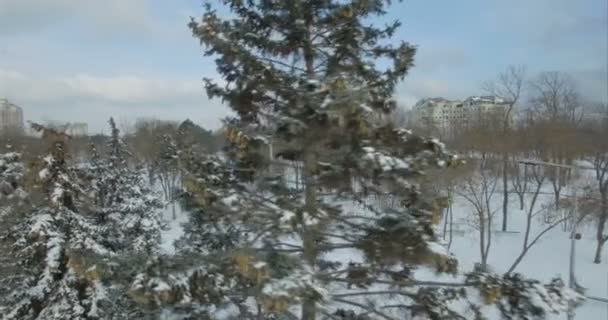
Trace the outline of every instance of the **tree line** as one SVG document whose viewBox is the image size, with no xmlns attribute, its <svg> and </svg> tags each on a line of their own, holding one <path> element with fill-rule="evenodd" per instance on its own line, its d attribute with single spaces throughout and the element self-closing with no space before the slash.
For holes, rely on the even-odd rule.
<svg viewBox="0 0 608 320">
<path fill-rule="evenodd" d="M 487 222 L 499 219 L 500 231 L 509 231 L 509 217 L 518 213 L 510 204 L 515 195 L 520 209 L 531 218 L 542 213 L 545 222 L 549 225 L 556 221 L 566 230 L 571 229 L 577 219 L 573 211 L 573 199 L 575 194 L 586 199 L 588 205 L 579 207 L 577 215 L 594 224 L 596 245 L 594 263 L 601 263 L 604 244 L 608 241 L 606 225 L 608 215 L 606 163 L 608 148 L 605 137 L 608 133 L 608 105 L 590 101 L 581 96 L 572 77 L 565 72 L 544 72 L 529 78 L 525 66 L 510 66 L 494 80 L 485 82 L 481 88 L 487 93 L 505 98 L 508 102 L 502 112 L 468 124 L 454 123 L 446 132 L 432 126 L 417 127 L 413 122 L 408 122 L 415 128 L 431 135 L 442 136 L 449 147 L 465 157 L 471 163 L 467 170 L 474 173 L 448 183 L 451 187 L 458 186 L 456 193 L 466 198 L 477 210 L 477 224 L 486 224 L 483 234 L 491 227 Z M 538 208 L 538 197 L 548 189 L 554 198 L 551 208 Z M 502 197 L 501 208 L 490 207 L 490 198 Z M 408 123 L 407 116 L 400 121 Z M 525 208 L 526 198 L 530 205 Z M 487 250 L 482 250 L 482 259 Z M 469 198 L 471 194 L 479 197 Z"/>
</svg>

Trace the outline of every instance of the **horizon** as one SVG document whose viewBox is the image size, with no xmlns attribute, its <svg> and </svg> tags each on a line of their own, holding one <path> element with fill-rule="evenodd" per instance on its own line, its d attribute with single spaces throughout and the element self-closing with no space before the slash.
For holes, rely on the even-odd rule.
<svg viewBox="0 0 608 320">
<path fill-rule="evenodd" d="M 208 99 L 203 87 L 202 77 L 217 77 L 212 57 L 203 57 L 203 50 L 187 27 L 189 16 L 200 17 L 202 1 L 194 0 L 163 2 L 158 0 L 108 1 L 103 4 L 73 0 L 1 0 L 0 5 L 0 95 L 23 108 L 27 120 L 64 119 L 71 122 L 87 122 L 91 132 L 102 132 L 109 116 L 134 122 L 139 116 L 178 121 L 188 118 L 206 128 L 214 130 L 220 127 L 220 119 L 229 114 L 229 109 L 219 101 Z M 542 71 L 561 71 L 569 73 L 576 81 L 582 96 L 588 100 L 607 103 L 608 97 L 608 4 L 601 0 L 570 1 L 566 0 L 528 2 L 523 0 L 486 2 L 479 0 L 462 3 L 448 3 L 414 0 L 396 3 L 386 17 L 372 21 L 377 24 L 399 19 L 404 23 L 393 40 L 404 40 L 418 46 L 414 68 L 396 90 L 395 97 L 401 107 L 411 106 L 421 98 L 442 97 L 453 100 L 483 94 L 481 82 L 495 78 L 507 65 L 527 65 L 530 77 Z M 470 11 L 483 13 L 471 18 Z"/>
</svg>

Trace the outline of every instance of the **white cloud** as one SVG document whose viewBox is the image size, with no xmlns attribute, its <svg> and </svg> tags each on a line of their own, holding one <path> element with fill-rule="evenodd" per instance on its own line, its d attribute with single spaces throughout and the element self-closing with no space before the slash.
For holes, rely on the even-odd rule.
<svg viewBox="0 0 608 320">
<path fill-rule="evenodd" d="M 148 77 L 129 75 L 107 76 L 100 76 L 83 73 L 65 76 L 43 76 L 11 70 L 0 70 L 0 83 L 2 83 L 2 90 L 4 94 L 16 94 L 25 96 L 30 101 L 50 101 L 71 98 L 78 98 L 110 102 L 133 103 L 167 102 L 176 98 L 198 96 L 203 95 L 202 82 L 196 79 L 178 79 L 162 77 Z"/>
<path fill-rule="evenodd" d="M 209 128 L 217 128 L 220 123 L 219 119 L 228 114 L 228 108 L 223 106 L 216 100 L 211 101 L 206 97 L 201 79 L 176 78 L 157 76 L 148 77 L 129 75 L 106 77 L 88 74 L 78 74 L 63 76 L 43 76 L 11 70 L 0 70 L 0 95 L 8 98 L 24 108 L 27 119 L 36 121 L 52 119 L 89 122 L 95 132 L 104 128 L 106 119 L 112 116 L 133 120 L 140 117 L 152 117 L 161 119 L 182 120 L 189 118 Z"/>
<path fill-rule="evenodd" d="M 175 79 L 153 78 L 145 78 L 137 76 L 128 76 L 102 77 L 85 74 L 81 74 L 59 78 L 55 80 L 60 84 L 64 85 L 69 88 L 69 92 L 75 93 L 79 96 L 112 102 L 135 103 L 169 102 L 177 98 L 190 97 L 202 94 L 202 83 L 198 81 Z"/>
<path fill-rule="evenodd" d="M 0 34 L 18 34 L 24 32 L 36 32 L 53 25 L 60 24 L 73 19 L 83 21 L 82 26 L 103 33 L 109 32 L 148 31 L 155 27 L 155 22 L 151 15 L 147 0 L 16 0 L 0 0 Z"/>
</svg>

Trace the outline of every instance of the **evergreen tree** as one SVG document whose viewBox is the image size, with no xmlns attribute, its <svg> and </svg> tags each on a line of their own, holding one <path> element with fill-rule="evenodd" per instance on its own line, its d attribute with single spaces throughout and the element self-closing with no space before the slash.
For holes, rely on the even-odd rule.
<svg viewBox="0 0 608 320">
<path fill-rule="evenodd" d="M 23 201 L 27 195 L 24 189 L 24 176 L 25 172 L 23 164 L 21 161 L 21 154 L 14 152 L 8 152 L 10 153 L 0 154 L 0 217 L 1 217 L 10 210 L 10 206 Z"/>
<path fill-rule="evenodd" d="M 30 193 L 40 193 L 42 201 L 35 204 L 29 212 L 10 228 L 9 233 L 3 236 L 3 240 L 13 244 L 12 258 L 20 268 L 15 270 L 11 287 L 11 294 L 3 301 L 9 308 L 3 319 L 88 319 L 107 318 L 102 307 L 108 293 L 108 288 L 102 279 L 105 270 L 95 256 L 105 256 L 110 253 L 100 237 L 99 230 L 83 207 L 81 199 L 82 189 L 74 170 L 67 165 L 66 135 L 33 123 L 33 128 L 44 133 L 42 137 L 49 141 L 51 146 L 48 155 L 41 159 L 40 169 L 35 178 L 36 184 Z"/>
<path fill-rule="evenodd" d="M 228 159 L 201 158 L 188 165 L 187 195 L 198 209 L 180 245 L 184 254 L 174 261 L 155 261 L 136 280 L 131 290 L 141 303 L 178 309 L 190 319 L 408 319 L 467 319 L 471 314 L 482 320 L 482 304 L 495 304 L 507 319 L 527 319 L 566 309 L 570 297 L 559 280 L 544 286 L 514 274 L 503 277 L 481 273 L 466 275 L 467 282 L 447 284 L 417 278 L 413 268 L 431 268 L 438 273 L 457 274 L 457 262 L 437 244 L 434 224 L 441 220 L 434 195 L 421 192 L 416 179 L 426 171 L 450 165 L 455 160 L 438 141 L 420 137 L 407 130 L 375 122 L 369 114 L 389 112 L 395 107 L 391 99 L 396 83 L 404 77 L 412 66 L 415 48 L 404 42 L 394 47 L 389 41 L 399 25 L 397 21 L 381 29 L 369 23 L 369 17 L 383 15 L 390 0 L 310 0 L 296 1 L 264 0 L 258 1 L 224 0 L 234 17 L 222 19 L 208 3 L 202 20 L 190 22 L 194 35 L 207 47 L 206 55 L 215 56 L 217 68 L 226 83 L 223 87 L 205 79 L 208 96 L 222 98 L 238 116 L 226 121 L 231 146 L 224 152 Z M 275 155 L 303 164 L 303 191 L 286 188 L 279 178 L 267 174 L 266 168 L 282 164 L 273 159 Z M 379 208 L 366 202 L 365 194 L 387 194 L 401 198 L 401 208 Z M 270 141 L 282 148 L 272 157 L 266 156 Z M 477 301 L 479 291 L 486 300 Z"/>
<path fill-rule="evenodd" d="M 115 252 L 154 253 L 158 252 L 160 240 L 160 233 L 163 226 L 160 210 L 163 206 L 162 202 L 143 179 L 144 173 L 140 170 L 131 168 L 128 160 L 131 154 L 120 136 L 120 132 L 112 118 L 109 121 L 112 134 L 107 143 L 107 158 L 102 158 L 93 146 L 91 152 L 91 161 L 86 171 L 90 187 L 89 192 L 96 201 L 97 216 L 100 226 L 104 229 L 106 242 L 113 247 Z"/>
<path fill-rule="evenodd" d="M 162 204 L 143 181 L 141 173 L 128 167 L 126 157 L 128 153 L 119 136 L 118 131 L 111 120 L 113 134 L 108 143 L 108 157 L 104 159 L 92 148 L 93 158 L 90 165 L 71 166 L 68 161 L 69 155 L 67 148 L 69 136 L 34 123 L 33 128 L 43 133 L 43 138 L 50 143 L 49 154 L 40 160 L 38 168 L 31 174 L 34 184 L 28 188 L 32 205 L 28 211 L 13 212 L 8 230 L 2 234 L 2 245 L 12 250 L 6 250 L 8 257 L 13 263 L 10 267 L 11 276 L 2 278 L 3 289 L 0 301 L 4 310 L 2 319 L 131 319 L 144 317 L 141 309 L 128 297 L 122 281 L 130 278 L 134 263 L 139 263 L 141 256 L 156 255 L 159 247 L 161 222 L 158 210 Z"/>
<path fill-rule="evenodd" d="M 22 210 L 26 210 L 27 198 L 27 194 L 24 189 L 25 172 L 23 163 L 21 161 L 21 154 L 13 152 L 0 154 L 0 235 L 5 235 L 18 218 Z M 11 288 L 14 287 L 15 283 L 21 280 L 16 274 L 19 267 L 11 258 L 10 254 L 12 247 L 5 241 L 0 241 L 0 314 L 4 314 L 2 307 L 7 305 L 5 300 L 10 293 Z"/>
<path fill-rule="evenodd" d="M 112 133 L 106 144 L 107 154 L 102 157 L 92 145 L 90 163 L 86 166 L 83 174 L 89 182 L 87 190 L 92 198 L 96 199 L 94 209 L 97 222 L 104 240 L 104 244 L 111 248 L 113 255 L 109 262 L 112 267 L 113 272 L 109 278 L 112 282 L 112 294 L 108 296 L 108 304 L 113 312 L 113 316 L 119 319 L 144 319 L 146 313 L 139 305 L 134 302 L 128 294 L 128 287 L 134 272 L 139 269 L 139 265 L 149 258 L 154 258 L 160 254 L 161 231 L 164 226 L 162 221 L 161 210 L 164 205 L 160 198 L 150 187 L 146 181 L 144 171 L 130 166 L 133 161 L 127 146 L 121 138 L 119 130 L 111 117 L 109 123 Z"/>
<path fill-rule="evenodd" d="M 179 125 L 176 139 L 178 148 L 181 150 L 192 149 L 200 152 L 215 153 L 217 150 L 217 143 L 212 131 L 206 130 L 188 119 Z"/>
<path fill-rule="evenodd" d="M 185 183 L 186 190 L 181 196 L 181 204 L 183 209 L 190 214 L 189 222 L 183 226 L 185 236 L 177 243 L 178 251 L 185 255 L 192 253 L 203 254 L 225 251 L 234 249 L 244 235 L 242 230 L 239 230 L 239 224 L 232 221 L 226 212 L 205 210 L 205 205 L 214 199 L 214 193 L 223 194 L 236 180 L 234 176 L 230 171 L 225 171 L 221 164 L 221 160 L 215 157 L 204 158 L 200 156 L 192 155 L 184 165 L 187 176 Z M 197 188 L 207 185 L 215 185 L 214 189 L 209 188 L 202 190 Z"/>
</svg>

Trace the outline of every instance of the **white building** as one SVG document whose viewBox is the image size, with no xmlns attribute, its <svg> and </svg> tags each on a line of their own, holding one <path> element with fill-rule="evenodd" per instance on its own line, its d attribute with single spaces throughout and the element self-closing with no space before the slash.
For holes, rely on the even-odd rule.
<svg viewBox="0 0 608 320">
<path fill-rule="evenodd" d="M 12 132 L 23 133 L 24 127 L 23 110 L 16 105 L 11 103 L 6 99 L 0 99 L 0 132 Z"/>
<path fill-rule="evenodd" d="M 88 124 L 84 123 L 66 123 L 58 121 L 48 121 L 46 124 L 47 127 L 51 128 L 69 135 L 73 137 L 88 136 Z"/>
<path fill-rule="evenodd" d="M 421 100 L 413 106 L 414 117 L 420 125 L 431 126 L 441 129 L 448 129 L 455 123 L 466 124 L 469 118 L 466 110 L 461 101 L 454 101 L 441 98 L 427 98 Z"/>
<path fill-rule="evenodd" d="M 420 125 L 434 127 L 441 130 L 447 130 L 459 127 L 465 127 L 477 121 L 488 121 L 493 117 L 503 114 L 507 110 L 508 102 L 500 97 L 488 96 L 471 96 L 462 101 L 458 100 L 449 100 L 442 98 L 429 98 L 423 99 L 416 103 L 413 108 L 414 118 Z"/>
<path fill-rule="evenodd" d="M 508 101 L 502 98 L 494 96 L 470 96 L 463 102 L 469 113 L 469 121 L 488 121 L 491 119 L 502 119 L 508 109 L 509 105 Z"/>
<path fill-rule="evenodd" d="M 66 133 L 72 136 L 87 136 L 88 134 L 88 124 L 86 123 L 82 123 L 78 122 L 80 123 L 70 123 L 68 130 Z"/>
</svg>

